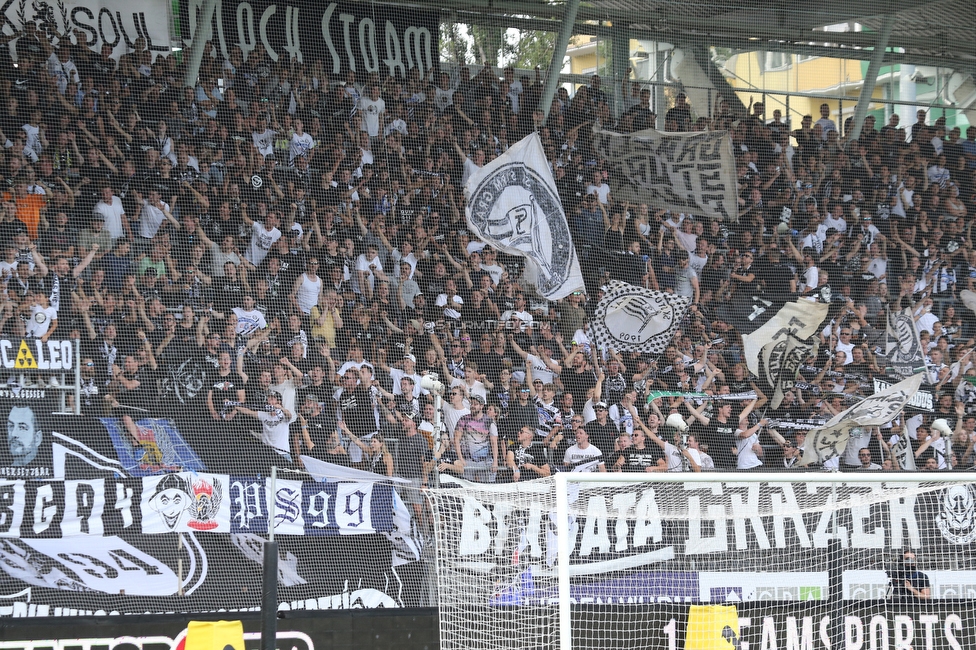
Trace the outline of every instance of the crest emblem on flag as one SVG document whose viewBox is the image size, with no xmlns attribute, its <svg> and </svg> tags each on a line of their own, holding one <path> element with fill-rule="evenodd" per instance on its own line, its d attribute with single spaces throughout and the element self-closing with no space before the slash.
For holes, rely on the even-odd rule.
<svg viewBox="0 0 976 650">
<path fill-rule="evenodd" d="M 691 302 L 690 298 L 643 288 L 615 280 L 608 284 L 606 294 L 597 307 L 592 324 L 594 338 L 599 345 L 621 351 L 637 351 L 660 354 L 671 341 Z"/>
<path fill-rule="evenodd" d="M 549 300 L 558 300 L 583 287 L 583 280 L 568 224 L 549 166 L 537 134 L 533 133 L 472 175 L 465 189 L 468 196 L 467 221 L 478 236 L 488 244 L 505 252 L 524 257 L 537 275 L 536 282 L 539 293 Z"/>
</svg>

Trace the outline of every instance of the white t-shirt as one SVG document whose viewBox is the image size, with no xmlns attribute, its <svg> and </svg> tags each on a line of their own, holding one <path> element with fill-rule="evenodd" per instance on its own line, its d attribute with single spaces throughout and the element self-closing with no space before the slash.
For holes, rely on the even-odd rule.
<svg viewBox="0 0 976 650">
<path fill-rule="evenodd" d="M 600 185 L 595 185 L 591 184 L 587 186 L 586 194 L 595 194 L 598 198 L 599 202 L 604 205 L 608 205 L 610 190 L 610 185 L 603 183 Z"/>
<path fill-rule="evenodd" d="M 238 322 L 236 330 L 238 334 L 248 336 L 256 331 L 267 327 L 267 323 L 263 314 L 256 309 L 247 311 L 240 307 L 236 307 L 231 310 L 238 317 Z"/>
<path fill-rule="evenodd" d="M 455 294 L 451 297 L 450 306 L 448 303 L 448 295 L 444 293 L 438 295 L 435 301 L 435 306 L 442 307 L 445 317 L 452 319 L 460 319 L 461 315 L 460 310 L 463 305 L 463 300 L 459 295 Z"/>
<path fill-rule="evenodd" d="M 380 135 L 381 117 L 385 110 L 385 101 L 381 98 L 374 100 L 367 97 L 362 97 L 359 103 L 359 110 L 362 116 L 361 130 L 366 131 L 370 137 L 374 137 Z"/>
<path fill-rule="evenodd" d="M 437 87 L 435 90 L 434 102 L 435 108 L 438 113 L 443 113 L 447 107 L 453 104 L 453 95 L 455 91 L 454 89 L 443 90 Z"/>
<path fill-rule="evenodd" d="M 33 338 L 41 338 L 49 331 L 52 321 L 57 320 L 57 310 L 53 307 L 42 308 L 38 305 L 31 306 L 31 313 L 30 318 L 25 326 L 27 336 Z"/>
<path fill-rule="evenodd" d="M 315 145 L 314 139 L 310 134 L 306 133 L 299 135 L 294 133 L 289 144 L 289 164 L 294 164 L 294 160 L 298 157 L 303 157 L 308 155 L 308 153 Z"/>
<path fill-rule="evenodd" d="M 356 268 L 357 272 L 361 271 L 365 273 L 364 278 L 369 286 L 370 290 L 374 289 L 375 281 L 374 269 L 369 268 L 374 265 L 376 270 L 384 271 L 382 265 L 378 256 L 371 259 L 367 259 L 366 254 L 362 254 L 357 257 Z M 356 293 L 365 294 L 365 288 L 359 286 L 358 273 L 353 280 L 353 288 Z"/>
<path fill-rule="evenodd" d="M 283 234 L 276 228 L 267 231 L 262 223 L 255 221 L 252 225 L 252 235 L 250 245 L 246 254 L 247 260 L 256 266 L 261 264 L 274 244 Z"/>
<path fill-rule="evenodd" d="M 566 450 L 564 457 L 564 464 L 572 466 L 571 472 L 598 472 L 600 465 L 604 465 L 604 461 L 600 450 L 592 444 L 588 444 L 584 450 L 577 445 L 573 445 Z"/>
<path fill-rule="evenodd" d="M 285 417 L 282 409 L 278 408 L 271 412 L 261 411 L 257 411 L 257 417 L 262 423 L 262 430 L 261 439 L 262 443 L 275 449 L 285 453 L 289 453 L 289 420 Z"/>
<path fill-rule="evenodd" d="M 752 448 L 752 445 L 758 442 L 758 436 L 755 433 L 747 438 L 737 438 L 736 442 L 737 454 L 737 469 L 744 470 L 762 466 L 762 462 Z"/>
<path fill-rule="evenodd" d="M 408 374 L 403 370 L 398 368 L 391 368 L 389 372 L 393 388 L 392 394 L 397 395 L 403 395 L 400 380 L 406 376 L 414 380 L 413 397 L 418 399 L 425 391 L 420 387 L 421 377 L 418 373 Z"/>
<path fill-rule="evenodd" d="M 526 363 L 531 365 L 532 377 L 533 381 L 539 378 L 545 384 L 553 383 L 556 374 L 546 365 L 542 359 L 529 353 L 526 357 Z"/>
<path fill-rule="evenodd" d="M 860 466 L 861 463 L 858 456 L 860 449 L 867 447 L 871 441 L 872 431 L 872 427 L 858 427 L 851 430 L 849 439 L 842 459 L 844 464 L 850 466 Z"/>
<path fill-rule="evenodd" d="M 265 129 L 262 133 L 252 132 L 252 139 L 254 146 L 262 156 L 266 158 L 274 154 L 274 139 L 277 131 L 270 129 Z"/>
<path fill-rule="evenodd" d="M 165 219 L 164 210 L 156 207 L 144 199 L 141 213 L 139 221 L 139 233 L 142 238 L 151 239 L 155 236 Z M 170 211 L 170 206 L 163 201 L 165 211 Z"/>
<path fill-rule="evenodd" d="M 122 217 L 125 213 L 121 200 L 118 196 L 113 196 L 110 205 L 103 201 L 99 201 L 95 208 L 95 213 L 102 216 L 105 222 L 105 228 L 110 234 L 114 240 L 123 237 L 125 233 L 123 228 Z"/>
</svg>

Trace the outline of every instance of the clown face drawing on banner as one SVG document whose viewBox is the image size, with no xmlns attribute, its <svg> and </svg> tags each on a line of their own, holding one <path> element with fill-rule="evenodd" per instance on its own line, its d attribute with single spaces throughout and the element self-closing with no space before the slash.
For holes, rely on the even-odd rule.
<svg viewBox="0 0 976 650">
<path fill-rule="evenodd" d="M 164 524 L 171 530 L 175 530 L 182 521 L 184 514 L 193 508 L 194 501 L 187 481 L 178 475 L 170 474 L 165 476 L 159 481 L 153 494 L 149 501 L 150 505 L 160 516 Z"/>
</svg>

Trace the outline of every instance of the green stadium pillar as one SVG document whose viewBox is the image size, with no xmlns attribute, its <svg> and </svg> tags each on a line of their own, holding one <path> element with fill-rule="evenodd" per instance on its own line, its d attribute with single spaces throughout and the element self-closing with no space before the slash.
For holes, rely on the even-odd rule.
<svg viewBox="0 0 976 650">
<path fill-rule="evenodd" d="M 185 54 L 187 58 L 187 66 L 183 86 L 195 87 L 206 44 L 212 37 L 212 23 L 215 9 L 217 4 L 216 0 L 205 0 L 201 8 L 195 33 L 193 34 L 189 52 Z"/>
<path fill-rule="evenodd" d="M 896 15 L 892 12 L 886 15 L 868 66 L 854 114 L 852 131 L 848 136 L 848 141 L 858 139 L 868 110 L 883 62 L 889 39 L 893 30 Z M 843 123 L 843 115 L 838 115 L 838 122 Z"/>
<path fill-rule="evenodd" d="M 542 95 L 538 109 L 542 111 L 546 117 L 548 117 L 552 102 L 555 96 L 564 59 L 570 39 L 574 31 L 580 0 L 568 0 L 565 7 L 565 11 L 560 30 L 558 34 L 554 52 L 545 81 Z"/>
</svg>

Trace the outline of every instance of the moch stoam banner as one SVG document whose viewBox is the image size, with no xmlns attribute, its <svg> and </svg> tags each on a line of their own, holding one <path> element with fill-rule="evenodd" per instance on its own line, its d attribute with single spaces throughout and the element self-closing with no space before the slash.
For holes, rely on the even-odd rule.
<svg viewBox="0 0 976 650">
<path fill-rule="evenodd" d="M 294 58 L 301 62 L 323 59 L 326 73 L 336 75 L 351 71 L 357 73 L 357 80 L 363 80 L 368 73 L 378 72 L 382 78 L 389 75 L 404 78 L 414 68 L 423 76 L 439 64 L 439 21 L 437 13 L 412 7 L 407 11 L 401 6 L 372 3 L 332 2 L 294 4 L 255 0 L 240 2 L 217 0 L 214 20 L 209 29 L 198 22 L 203 0 L 191 0 L 181 4 L 181 25 L 188 25 L 193 38 L 203 27 L 203 37 L 211 41 L 226 58 L 233 46 L 239 46 L 245 55 L 260 45 L 266 49 L 272 62 Z"/>
</svg>

